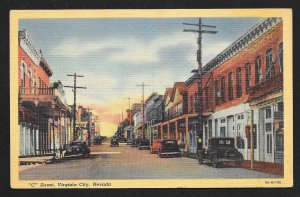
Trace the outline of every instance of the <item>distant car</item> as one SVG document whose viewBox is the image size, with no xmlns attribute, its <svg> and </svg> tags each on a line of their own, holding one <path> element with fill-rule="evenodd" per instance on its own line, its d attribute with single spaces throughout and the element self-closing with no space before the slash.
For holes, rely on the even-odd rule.
<svg viewBox="0 0 300 197">
<path fill-rule="evenodd" d="M 117 138 L 113 138 L 112 140 L 111 138 L 110 146 L 113 147 L 117 146 L 118 147 L 119 146 L 119 142 Z"/>
<path fill-rule="evenodd" d="M 139 142 L 138 146 L 139 148 L 139 150 L 144 149 L 149 149 L 150 147 L 150 145 L 149 140 L 145 139 L 141 139 Z"/>
<path fill-rule="evenodd" d="M 127 139 L 127 143 L 126 141 L 127 145 L 131 145 L 133 140 L 131 139 Z"/>
<path fill-rule="evenodd" d="M 123 137 L 120 137 L 119 140 L 120 143 L 126 143 L 127 141 L 127 139 Z"/>
<path fill-rule="evenodd" d="M 155 149 L 156 150 L 159 157 L 168 156 L 172 155 L 173 156 L 180 156 L 181 152 L 177 143 L 177 140 L 163 139 L 165 140 L 158 141 L 156 146 Z"/>
<path fill-rule="evenodd" d="M 131 147 L 138 147 L 139 144 L 139 140 L 137 139 L 133 139 L 131 145 Z"/>
<path fill-rule="evenodd" d="M 208 147 L 198 151 L 198 160 L 199 164 L 203 164 L 204 162 L 208 163 L 212 163 L 213 167 L 218 168 L 216 167 L 220 167 L 223 163 L 229 162 L 233 162 L 234 163 L 236 167 L 240 167 L 244 159 L 242 153 L 239 152 L 235 147 L 234 138 L 226 137 L 222 137 L 220 138 L 210 138 L 208 141 Z"/>
<path fill-rule="evenodd" d="M 157 139 L 156 141 L 155 139 L 150 147 L 150 153 L 153 154 L 158 152 L 158 148 L 161 147 L 161 140 Z"/>
<path fill-rule="evenodd" d="M 102 143 L 102 139 L 100 138 L 94 138 L 93 143 L 95 145 L 101 145 Z"/>
<path fill-rule="evenodd" d="M 81 141 L 77 140 L 79 141 L 74 141 L 70 143 L 70 144 L 66 146 L 66 149 L 65 156 L 76 155 L 80 154 L 86 156 L 84 155 L 88 155 L 90 154 L 90 150 L 86 143 L 86 142 Z"/>
</svg>

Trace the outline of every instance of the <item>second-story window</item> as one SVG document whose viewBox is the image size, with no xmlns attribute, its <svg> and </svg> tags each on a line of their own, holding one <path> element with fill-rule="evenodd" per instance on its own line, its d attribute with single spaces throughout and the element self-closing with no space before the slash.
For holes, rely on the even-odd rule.
<svg viewBox="0 0 300 197">
<path fill-rule="evenodd" d="M 206 110 L 209 109 L 209 102 L 208 104 L 209 97 L 208 99 L 209 95 L 208 96 L 209 93 L 207 85 L 205 88 L 205 104 Z"/>
<path fill-rule="evenodd" d="M 261 80 L 263 76 L 262 75 L 261 59 L 261 58 L 262 57 L 258 56 L 255 61 L 255 84 L 258 84 Z"/>
<path fill-rule="evenodd" d="M 282 72 L 283 70 L 283 43 L 282 41 L 279 45 L 279 72 Z"/>
<path fill-rule="evenodd" d="M 274 75 L 274 67 L 272 65 L 272 49 L 269 49 L 266 53 L 266 73 L 267 71 L 266 75 L 266 78 L 272 78 Z"/>
<path fill-rule="evenodd" d="M 241 68 L 239 68 L 237 69 L 236 80 L 236 94 L 237 98 L 241 97 L 242 93 L 242 79 Z"/>
<path fill-rule="evenodd" d="M 246 94 L 248 94 L 250 89 L 251 83 L 251 66 L 250 64 L 246 64 L 246 71 L 245 76 L 246 74 L 245 78 L 246 76 L 245 80 L 246 84 Z"/>
<path fill-rule="evenodd" d="M 221 82 L 221 94 L 222 102 L 224 103 L 226 101 L 225 92 L 225 77 L 222 77 Z"/>
<path fill-rule="evenodd" d="M 25 83 L 26 73 L 26 68 L 24 64 L 22 64 L 22 75 L 21 73 L 22 77 L 21 75 L 22 78 L 21 83 L 22 87 L 25 87 Z"/>
<path fill-rule="evenodd" d="M 215 83 L 215 104 L 218 105 L 219 103 L 220 94 L 219 89 L 218 80 L 216 80 Z"/>
<path fill-rule="evenodd" d="M 228 98 L 229 100 L 233 100 L 233 73 L 231 73 L 233 72 L 229 73 L 228 78 Z"/>
</svg>

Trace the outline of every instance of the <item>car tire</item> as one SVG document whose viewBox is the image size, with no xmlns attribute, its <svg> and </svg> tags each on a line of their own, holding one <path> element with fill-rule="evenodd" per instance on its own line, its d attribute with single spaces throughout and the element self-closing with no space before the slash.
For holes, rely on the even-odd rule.
<svg viewBox="0 0 300 197">
<path fill-rule="evenodd" d="M 161 159 L 163 156 L 163 154 L 162 156 L 161 151 L 162 150 L 158 149 L 158 155 Z"/>
<path fill-rule="evenodd" d="M 212 155 L 212 158 L 211 159 L 212 165 L 214 168 L 218 168 L 219 167 L 218 162 L 218 160 L 217 155 Z"/>
<path fill-rule="evenodd" d="M 203 157 L 201 153 L 199 151 L 198 156 L 198 163 L 199 165 L 203 164 Z"/>
</svg>

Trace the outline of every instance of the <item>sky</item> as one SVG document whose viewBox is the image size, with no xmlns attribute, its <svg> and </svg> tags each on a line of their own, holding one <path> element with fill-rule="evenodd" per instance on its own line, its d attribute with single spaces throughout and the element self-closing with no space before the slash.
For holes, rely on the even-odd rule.
<svg viewBox="0 0 300 197">
<path fill-rule="evenodd" d="M 143 83 L 150 85 L 145 88 L 145 100 L 153 91 L 163 95 L 166 88 L 173 87 L 174 82 L 185 81 L 192 75 L 191 70 L 197 68 L 196 54 L 197 48 L 197 34 L 184 32 L 183 29 L 194 29 L 198 27 L 185 25 L 181 23 L 198 23 L 198 18 L 99 18 L 95 19 L 23 19 L 19 21 L 19 30 L 27 29 L 29 35 L 40 49 L 54 73 L 51 78 L 51 82 L 60 80 L 65 85 L 73 85 L 73 78 L 66 75 L 77 73 L 85 76 L 77 79 L 77 86 L 87 86 L 87 89 L 79 89 L 77 93 L 77 104 L 91 108 L 93 113 L 99 116 L 101 135 L 111 136 L 116 130 L 123 113 L 125 118 L 125 111 L 129 107 L 127 97 L 131 97 L 131 103 L 142 102 L 142 88 L 136 85 Z M 226 48 L 260 20 L 260 18 L 202 18 L 202 24 L 213 25 L 217 28 L 203 28 L 218 31 L 218 34 L 203 34 L 203 48 L 203 66 Z M 73 105 L 73 91 L 69 88 L 65 88 L 67 103 Z"/>
</svg>

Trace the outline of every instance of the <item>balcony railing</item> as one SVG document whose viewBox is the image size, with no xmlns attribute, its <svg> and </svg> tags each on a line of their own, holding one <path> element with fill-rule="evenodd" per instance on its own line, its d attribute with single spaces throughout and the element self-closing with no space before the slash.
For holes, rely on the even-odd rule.
<svg viewBox="0 0 300 197">
<path fill-rule="evenodd" d="M 250 89 L 250 96 L 251 98 L 259 96 L 267 93 L 277 88 L 283 87 L 283 75 L 284 74 L 280 73 L 271 78 L 269 78 L 255 86 L 251 88 Z"/>
<path fill-rule="evenodd" d="M 54 89 L 50 88 L 45 88 L 29 87 L 20 87 L 19 90 L 19 94 L 22 95 L 54 95 Z"/>
</svg>

